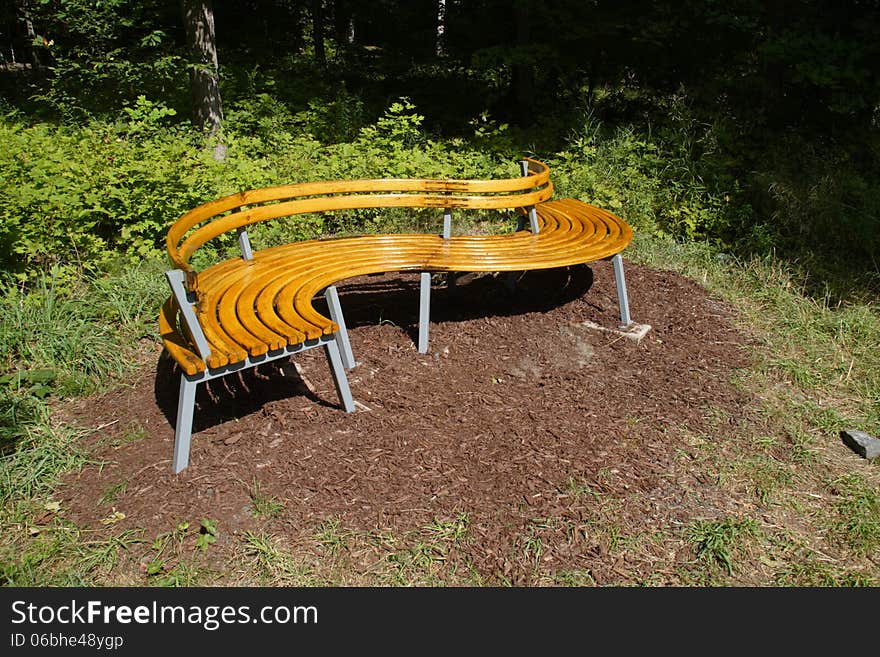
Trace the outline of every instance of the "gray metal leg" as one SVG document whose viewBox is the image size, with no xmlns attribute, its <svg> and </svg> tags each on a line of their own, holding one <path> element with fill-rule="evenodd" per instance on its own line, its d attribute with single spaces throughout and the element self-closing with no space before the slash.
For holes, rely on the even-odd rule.
<svg viewBox="0 0 880 657">
<path fill-rule="evenodd" d="M 331 368 L 337 393 L 344 409 L 347 412 L 353 412 L 355 408 L 338 344 L 339 334 L 337 333 L 334 340 L 328 342 L 324 345 L 327 358 Z"/>
<path fill-rule="evenodd" d="M 532 233 L 537 234 L 540 232 L 537 214 L 535 207 L 531 206 L 528 211 L 530 223 L 530 228 Z"/>
<path fill-rule="evenodd" d="M 179 394 L 177 418 L 175 432 L 175 440 L 173 456 L 173 469 L 175 473 L 179 473 L 188 466 L 195 398 L 198 381 L 190 380 L 186 374 L 182 374 Z"/>
<path fill-rule="evenodd" d="M 418 347 L 419 353 L 427 353 L 429 340 L 430 303 L 431 283 L 431 274 L 423 271 L 420 275 L 420 299 L 419 322 Z"/>
<path fill-rule="evenodd" d="M 331 320 L 338 325 L 337 339 L 340 347 L 342 362 L 345 368 L 350 370 L 356 366 L 356 363 L 350 343 L 345 321 L 337 291 L 335 286 L 331 286 L 325 289 L 325 297 L 327 301 Z"/>
<path fill-rule="evenodd" d="M 531 231 L 534 235 L 539 233 L 539 227 L 537 214 L 534 206 L 530 206 L 528 209 L 529 222 Z M 520 163 L 521 174 L 524 178 L 529 175 L 529 164 L 527 160 L 521 160 Z M 524 221 L 520 219 L 517 226 L 517 230 L 524 228 Z"/>
<path fill-rule="evenodd" d="M 611 258 L 613 264 L 621 321 L 621 328 L 627 328 L 632 322 L 630 315 L 626 285 L 621 254 L 617 254 Z"/>
<path fill-rule="evenodd" d="M 509 294 L 513 294 L 516 290 L 517 284 L 522 272 L 518 271 L 511 271 L 506 273 L 505 280 L 505 286 Z"/>
</svg>

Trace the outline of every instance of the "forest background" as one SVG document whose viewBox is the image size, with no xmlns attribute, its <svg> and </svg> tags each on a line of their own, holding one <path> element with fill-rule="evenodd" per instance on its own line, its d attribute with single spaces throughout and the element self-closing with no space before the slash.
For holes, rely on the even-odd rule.
<svg viewBox="0 0 880 657">
<path fill-rule="evenodd" d="M 699 262 L 729 294 L 778 306 L 772 312 L 800 317 L 798 326 L 766 327 L 780 346 L 793 339 L 808 354 L 832 352 L 815 371 L 796 358 L 777 359 L 795 386 L 825 390 L 845 372 L 847 388 L 835 419 L 880 431 L 877 354 L 880 261 L 880 3 L 876 0 L 686 0 L 680 1 L 608 0 L 406 0 L 248 0 L 234 3 L 157 0 L 14 0 L 0 8 L 0 425 L 4 457 L 2 489 L 7 524 L 50 488 L 55 476 L 80 462 L 48 427 L 49 401 L 88 393 L 125 374 L 131 360 L 120 346 L 155 333 L 155 312 L 165 294 L 163 236 L 176 217 L 200 203 L 240 190 L 300 181 L 397 176 L 483 178 L 516 175 L 516 159 L 527 154 L 550 164 L 558 196 L 579 198 L 622 215 L 637 231 L 635 258 L 688 272 Z M 261 230 L 258 243 L 328 234 L 408 229 L 413 219 L 391 212 L 352 211 Z M 869 523 L 880 541 L 878 491 L 866 486 Z"/>
</svg>

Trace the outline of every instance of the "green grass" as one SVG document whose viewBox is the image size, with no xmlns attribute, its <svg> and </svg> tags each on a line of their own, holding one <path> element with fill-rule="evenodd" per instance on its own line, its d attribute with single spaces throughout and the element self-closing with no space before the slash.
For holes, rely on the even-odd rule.
<svg viewBox="0 0 880 657">
<path fill-rule="evenodd" d="M 336 555 L 348 547 L 348 543 L 349 533 L 341 527 L 341 521 L 337 518 L 332 518 L 321 521 L 313 533 L 313 537 L 329 555 Z"/>
<path fill-rule="evenodd" d="M 253 484 L 250 490 L 250 494 L 253 516 L 259 518 L 274 518 L 280 515 L 285 508 L 285 504 L 273 496 L 264 494 L 260 482 L 254 479 Z"/>
<path fill-rule="evenodd" d="M 778 573 L 775 579 L 775 584 L 779 586 L 806 587 L 876 587 L 880 581 L 877 576 L 862 572 L 842 570 L 829 564 L 819 561 L 814 557 L 806 557 L 789 564 Z"/>
<path fill-rule="evenodd" d="M 142 532 L 138 530 L 127 530 L 104 537 L 100 532 L 83 530 L 63 518 L 57 518 L 51 525 L 43 527 L 5 527 L 7 533 L 0 547 L 0 582 L 5 586 L 87 586 L 114 581 L 112 573 L 119 563 L 122 554 L 137 544 L 143 543 Z"/>
<path fill-rule="evenodd" d="M 686 428 L 671 428 L 669 436 L 682 438 L 671 470 L 661 479 L 681 499 L 703 504 L 700 492 L 688 487 L 691 475 L 717 495 L 713 511 L 678 519 L 672 528 L 629 516 L 625 476 L 607 468 L 591 476 L 575 471 L 555 489 L 565 501 L 551 516 L 535 519 L 502 549 L 512 568 L 532 583 L 583 586 L 608 582 L 645 585 L 739 583 L 802 586 L 876 585 L 880 576 L 874 555 L 880 550 L 880 468 L 859 459 L 839 443 L 838 431 L 854 427 L 880 436 L 880 312 L 875 301 L 844 281 L 831 281 L 825 290 L 818 289 L 808 263 L 769 257 L 740 260 L 699 243 L 678 242 L 658 234 L 659 226 L 708 216 L 717 200 L 708 189 L 687 188 L 679 203 L 646 166 L 659 154 L 625 130 L 600 143 L 585 132 L 569 153 L 555 156 L 557 196 L 573 195 L 620 212 L 639 229 L 626 259 L 691 276 L 737 310 L 739 328 L 748 335 L 755 366 L 729 374 L 747 401 L 741 417 L 727 418 L 708 408 L 709 427 L 690 435 Z M 82 269 L 53 269 L 32 278 L 29 288 L 7 281 L 0 293 L 0 381 L 0 565 L 5 583 L 119 583 L 183 586 L 221 581 L 230 575 L 200 565 L 200 559 L 216 555 L 234 564 L 240 581 L 292 585 L 353 583 L 398 585 L 511 582 L 514 574 L 478 572 L 468 560 L 468 550 L 479 549 L 473 514 L 439 517 L 415 531 L 401 535 L 385 527 L 362 533 L 344 527 L 341 518 L 325 518 L 291 544 L 263 530 L 235 537 L 232 551 L 210 541 L 215 535 L 185 520 L 144 546 L 141 535 L 104 528 L 100 535 L 81 530 L 59 516 L 48 528 L 34 526 L 61 474 L 77 470 L 90 460 L 82 431 L 52 421 L 51 409 L 57 400 L 114 385 L 143 360 L 135 353 L 140 340 L 152 350 L 156 339 L 156 310 L 168 293 L 162 258 L 118 262 L 107 275 L 84 274 Z M 253 515 L 277 532 L 287 507 L 255 480 L 249 491 Z M 382 217 L 362 215 L 337 218 L 341 230 L 407 230 L 414 220 L 393 212 Z M 561 550 L 593 550 L 591 558 L 627 562 L 612 574 L 593 567 L 555 569 L 551 558 Z M 497 158 L 470 154 L 436 169 L 443 176 L 455 165 L 462 177 L 502 166 Z M 267 226 L 254 231 L 254 238 L 268 243 L 304 233 L 304 226 L 274 230 Z M 127 490 L 125 480 L 103 490 L 100 503 L 108 507 Z M 145 427 L 131 425 L 114 444 L 120 447 L 144 437 Z M 385 156 L 374 165 L 359 157 L 347 172 L 373 176 L 372 167 L 387 164 Z M 382 144 L 341 145 L 333 155 L 361 155 Z M 126 552 L 141 550 L 147 573 L 123 565 Z M 497 215 L 476 217 L 465 229 L 499 228 Z M 314 177 L 332 177 L 333 161 L 312 172 Z M 734 436 L 724 436 L 719 428 L 730 420 L 738 422 Z M 255 177 L 225 180 L 224 185 L 275 175 L 268 169 Z M 422 215 L 416 227 L 434 230 L 434 219 Z M 676 552 L 682 545 L 694 559 L 684 562 Z M 638 428 L 643 418 L 628 417 L 628 429 Z M 399 172 L 420 165 L 415 155 Z"/>
<path fill-rule="evenodd" d="M 858 474 L 846 474 L 829 483 L 832 493 L 836 496 L 831 523 L 831 529 L 834 536 L 845 544 L 858 555 L 863 556 L 880 554 L 880 487 L 867 481 L 865 477 Z"/>
<path fill-rule="evenodd" d="M 456 515 L 453 520 L 443 521 L 435 518 L 433 522 L 424 527 L 437 541 L 454 544 L 457 544 L 467 537 L 470 524 L 470 514 L 463 512 Z"/>
<path fill-rule="evenodd" d="M 259 582 L 275 586 L 301 586 L 316 585 L 321 583 L 310 567 L 303 562 L 298 563 L 290 553 L 279 546 L 277 540 L 264 532 L 257 533 L 248 531 L 243 534 L 242 539 L 243 564 L 248 573 L 255 573 Z"/>
<path fill-rule="evenodd" d="M 134 422 L 127 426 L 120 435 L 116 435 L 110 440 L 110 444 L 114 447 L 121 447 L 144 439 L 147 435 L 146 428 L 136 422 Z"/>
<path fill-rule="evenodd" d="M 123 480 L 123 481 L 107 488 L 99 499 L 98 504 L 105 505 L 112 504 L 118 497 L 126 492 L 128 485 L 128 480 Z"/>
<path fill-rule="evenodd" d="M 56 478 L 61 473 L 77 469 L 89 461 L 89 456 L 78 441 L 88 432 L 67 426 L 55 426 L 50 421 L 47 407 L 41 406 L 37 414 L 30 422 L 18 425 L 14 448 L 0 458 L 0 502 L 8 509 L 52 490 Z"/>
<path fill-rule="evenodd" d="M 725 518 L 721 520 L 696 520 L 687 527 L 686 538 L 693 545 L 698 558 L 710 565 L 720 565 L 732 576 L 734 569 L 734 560 L 738 553 L 743 551 L 745 542 L 757 534 L 757 525 L 755 521 L 750 519 L 737 519 Z"/>
</svg>

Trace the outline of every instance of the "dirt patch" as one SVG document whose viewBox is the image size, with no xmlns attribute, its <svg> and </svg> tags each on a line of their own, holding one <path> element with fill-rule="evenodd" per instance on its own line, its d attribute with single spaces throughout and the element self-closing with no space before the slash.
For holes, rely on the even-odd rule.
<svg viewBox="0 0 880 657">
<path fill-rule="evenodd" d="M 627 264 L 633 318 L 654 328 L 640 344 L 582 326 L 585 319 L 611 328 L 617 324 L 617 302 L 610 263 L 596 263 L 590 266 L 526 273 L 512 286 L 508 275 L 468 275 L 451 289 L 438 285 L 433 294 L 430 353 L 418 354 L 413 343 L 418 304 L 418 280 L 415 274 L 364 277 L 345 282 L 339 290 L 359 366 L 349 373 L 353 396 L 367 409 L 345 415 L 339 408 L 323 353 L 317 349 L 295 357 L 296 364 L 272 364 L 199 387 L 190 467 L 178 476 L 170 468 L 178 380 L 176 370 L 157 350 L 130 386 L 58 410 L 58 419 L 91 428 L 104 427 L 88 437 L 102 463 L 67 478 L 57 493 L 74 522 L 97 529 L 114 508 L 126 514 L 113 528 L 143 527 L 148 538 L 170 530 L 179 520 L 217 519 L 220 529 L 218 548 L 242 531 L 256 527 L 251 496 L 253 482 L 285 505 L 272 531 L 293 539 L 330 517 L 351 530 L 386 530 L 398 535 L 462 513 L 469 515 L 468 566 L 488 577 L 501 572 L 507 581 L 524 582 L 529 576 L 511 555 L 524 540 L 544 537 L 540 560 L 550 571 L 589 566 L 594 580 L 614 576 L 615 560 L 600 557 L 607 544 L 586 530 L 597 513 L 597 497 L 621 504 L 620 516 L 648 529 L 694 516 L 693 490 L 702 513 L 711 514 L 726 504 L 711 482 L 690 477 L 677 462 L 690 434 L 728 432 L 745 402 L 730 381 L 733 370 L 749 366 L 745 340 L 732 325 L 732 312 L 695 282 L 678 275 Z M 579 527 L 576 540 L 552 541 L 552 537 Z"/>
</svg>

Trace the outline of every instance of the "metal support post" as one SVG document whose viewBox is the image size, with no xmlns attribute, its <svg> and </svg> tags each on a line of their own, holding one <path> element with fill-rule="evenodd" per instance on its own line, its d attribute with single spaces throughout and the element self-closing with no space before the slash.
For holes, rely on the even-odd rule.
<svg viewBox="0 0 880 657">
<path fill-rule="evenodd" d="M 328 286 L 325 291 L 325 298 L 327 302 L 331 320 L 338 325 L 337 340 L 340 347 L 342 362 L 345 368 L 349 370 L 355 367 L 356 363 L 350 343 L 347 328 L 339 299 L 337 290 L 335 286 Z"/>
<path fill-rule="evenodd" d="M 452 215 L 451 208 L 447 208 L 444 210 L 443 221 L 443 239 L 449 240 L 451 236 L 452 220 Z"/>
<path fill-rule="evenodd" d="M 630 315 L 622 258 L 620 254 L 617 254 L 611 258 L 614 270 L 621 321 L 621 328 L 627 328 L 632 322 Z"/>
<path fill-rule="evenodd" d="M 430 272 L 422 272 L 420 275 L 420 301 L 419 320 L 418 351 L 421 353 L 427 353 L 428 349 L 429 335 L 430 307 L 431 277 Z"/>
<path fill-rule="evenodd" d="M 536 209 L 534 206 L 529 206 L 527 210 L 529 218 L 531 232 L 534 234 L 539 234 L 539 227 Z M 529 175 L 528 161 L 524 160 L 520 160 L 520 165 L 522 176 L 525 177 Z"/>
<path fill-rule="evenodd" d="M 190 378 L 185 374 L 181 374 L 181 378 L 178 405 L 177 417 L 175 429 L 175 440 L 173 454 L 173 469 L 176 475 L 188 466 L 192 427 L 194 413 L 195 397 L 198 381 Z"/>
<path fill-rule="evenodd" d="M 243 259 L 247 261 L 252 261 L 254 258 L 251 243 L 247 231 L 243 228 L 238 228 L 238 236 L 239 244 L 242 254 Z"/>
<path fill-rule="evenodd" d="M 185 273 L 179 269 L 166 271 L 166 276 L 181 313 L 185 326 L 194 342 L 197 351 L 203 359 L 207 359 L 211 354 L 210 346 L 201 327 L 185 286 Z"/>
<path fill-rule="evenodd" d="M 329 341 L 324 344 L 326 355 L 333 374 L 334 383 L 341 403 L 346 412 L 353 412 L 355 408 L 338 344 L 337 345 L 338 333 L 333 340 Z"/>
</svg>

